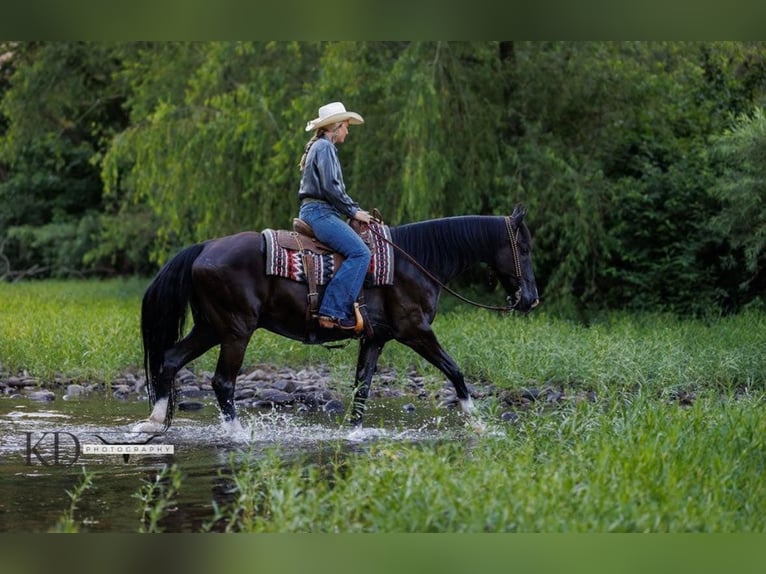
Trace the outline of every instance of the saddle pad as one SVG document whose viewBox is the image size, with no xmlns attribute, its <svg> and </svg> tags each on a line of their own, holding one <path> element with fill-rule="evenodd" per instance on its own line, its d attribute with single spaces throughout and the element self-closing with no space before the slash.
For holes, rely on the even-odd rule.
<svg viewBox="0 0 766 574">
<path fill-rule="evenodd" d="M 298 249 L 285 247 L 284 244 L 293 244 L 294 241 L 280 239 L 288 235 L 295 235 L 292 231 L 265 229 L 263 233 L 266 247 L 266 273 L 300 282 L 307 283 L 302 254 Z M 371 259 L 368 274 L 372 286 L 389 285 L 393 283 L 394 261 L 392 244 L 388 243 L 391 239 L 389 226 L 371 223 L 377 233 L 369 232 L 370 240 Z M 317 285 L 327 285 L 343 258 L 337 253 L 317 252 L 308 249 L 312 242 L 307 239 L 302 242 L 313 261 L 313 267 Z M 377 235 L 382 234 L 386 242 Z"/>
</svg>

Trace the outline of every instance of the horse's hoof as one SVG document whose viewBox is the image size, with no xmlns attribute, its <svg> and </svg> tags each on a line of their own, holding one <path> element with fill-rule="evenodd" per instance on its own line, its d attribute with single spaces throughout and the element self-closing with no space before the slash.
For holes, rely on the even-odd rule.
<svg viewBox="0 0 766 574">
<path fill-rule="evenodd" d="M 227 434 L 235 436 L 239 435 L 243 435 L 247 434 L 244 428 L 241 424 L 239 419 L 235 419 L 231 420 L 226 420 L 222 421 L 222 426 L 224 430 Z"/>
<path fill-rule="evenodd" d="M 166 431 L 165 425 L 152 420 L 148 420 L 137 423 L 131 430 L 131 432 L 140 433 L 157 433 Z"/>
<path fill-rule="evenodd" d="M 350 441 L 355 442 L 359 442 L 365 439 L 367 435 L 366 429 L 363 429 L 361 423 L 351 426 L 346 438 Z"/>
</svg>

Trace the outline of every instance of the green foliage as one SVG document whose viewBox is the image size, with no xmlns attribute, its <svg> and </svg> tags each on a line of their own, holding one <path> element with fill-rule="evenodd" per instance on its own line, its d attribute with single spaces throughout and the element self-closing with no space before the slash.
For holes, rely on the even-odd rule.
<svg viewBox="0 0 766 574">
<path fill-rule="evenodd" d="M 289 104 L 288 95 L 301 93 L 302 73 L 307 66 L 302 57 L 302 47 L 296 44 L 268 43 L 264 44 L 215 43 L 193 47 L 197 66 L 179 88 L 180 92 L 158 100 L 148 109 L 141 121 L 115 138 L 102 166 L 107 195 L 146 205 L 156 215 L 158 244 L 154 257 L 160 261 L 182 244 L 247 229 L 287 224 L 294 213 L 297 177 L 298 126 L 303 125 Z M 277 68 L 282 61 L 291 62 L 283 71 Z M 149 96 L 138 94 L 139 101 L 152 100 Z M 290 148 L 297 150 L 293 156 L 284 151 Z"/>
<path fill-rule="evenodd" d="M 714 195 L 722 201 L 723 209 L 712 221 L 713 227 L 719 230 L 734 246 L 743 250 L 747 270 L 756 275 L 761 275 L 766 254 L 766 209 L 763 204 L 766 197 L 766 176 L 763 169 L 766 164 L 766 114 L 763 107 L 757 107 L 751 113 L 738 116 L 730 128 L 724 131 L 716 141 L 715 157 L 720 159 L 723 176 L 712 190 Z"/>
<path fill-rule="evenodd" d="M 143 42 L 111 43 L 15 43 L 14 56 L 4 65 L 0 127 L 0 201 L 0 237 L 7 238 L 10 227 L 70 223 L 92 210 L 100 214 L 88 251 L 74 251 L 65 259 L 101 273 L 150 273 L 184 244 L 246 229 L 288 226 L 297 209 L 298 161 L 308 136 L 302 128 L 324 102 L 339 99 L 366 118 L 339 150 L 350 194 L 367 208 L 379 207 L 390 224 L 469 213 L 508 214 L 516 203 L 526 203 L 536 244 L 535 263 L 539 286 L 548 307 L 567 316 L 585 317 L 596 309 L 625 308 L 703 315 L 710 310 L 735 311 L 755 300 L 764 286 L 758 213 L 759 110 L 766 104 L 766 46 L 761 42 Z M 5 255 L 14 270 L 30 264 L 8 246 Z"/>
<path fill-rule="evenodd" d="M 144 485 L 132 496 L 140 501 L 140 526 L 138 530 L 141 533 L 159 533 L 163 531 L 160 522 L 168 510 L 181 487 L 183 476 L 176 464 L 166 465 L 151 478 L 144 480 Z"/>
<path fill-rule="evenodd" d="M 515 427 L 496 430 L 494 436 L 475 437 L 455 436 L 433 444 L 417 445 L 378 441 L 365 447 L 363 455 L 324 464 L 303 459 L 286 461 L 274 451 L 258 458 L 249 451 L 238 464 L 231 464 L 236 497 L 230 507 L 219 509 L 217 520 L 231 531 L 336 533 L 489 532 L 561 533 L 645 532 L 661 533 L 704 532 L 762 532 L 765 488 L 757 478 L 764 472 L 763 458 L 757 455 L 763 448 L 764 419 L 758 415 L 757 398 L 726 399 L 704 396 L 688 409 L 669 402 L 660 404 L 641 393 L 622 399 L 573 404 L 548 412 L 525 413 Z"/>
<path fill-rule="evenodd" d="M 85 271 L 83 257 L 92 247 L 93 212 L 101 209 L 101 185 L 97 163 L 102 150 L 113 133 L 122 128 L 124 121 L 120 106 L 121 94 L 112 91 L 111 76 L 117 65 L 113 57 L 114 45 L 76 42 L 14 43 L 9 86 L 2 94 L 0 113 L 7 118 L 7 127 L 0 142 L 0 165 L 8 165 L 8 176 L 0 180 L 0 241 L 7 240 L 4 246 L 11 270 L 23 274 L 31 269 L 43 272 L 43 276 L 58 276 Z"/>
<path fill-rule="evenodd" d="M 94 235 L 97 229 L 97 214 L 87 213 L 79 222 L 66 218 L 60 223 L 50 223 L 38 226 L 27 225 L 11 227 L 7 232 L 7 240 L 5 246 L 6 256 L 13 259 L 15 266 L 22 270 L 15 273 L 10 269 L 6 272 L 11 276 L 18 275 L 22 277 L 40 274 L 50 277 L 82 276 L 81 265 L 85 256 L 94 246 Z"/>
<path fill-rule="evenodd" d="M 493 425 L 484 437 L 457 431 L 438 444 L 370 443 L 348 455 L 342 447 L 321 461 L 254 452 L 232 458 L 232 504 L 219 503 L 212 528 L 258 532 L 762 532 L 764 527 L 763 442 L 766 431 L 762 410 L 766 383 L 766 314 L 753 310 L 721 318 L 681 319 L 671 314 L 603 313 L 586 325 L 539 312 L 523 317 L 462 308 L 437 316 L 435 331 L 472 383 L 493 384 L 498 389 L 551 388 L 561 390 L 567 398 L 554 407 L 543 403 L 518 411 L 519 421 L 512 426 Z M 0 355 L 5 372 L 24 370 L 46 382 L 59 374 L 85 380 L 105 380 L 142 364 L 138 320 L 143 281 L 112 280 L 0 284 L 4 320 L 0 324 Z M 356 345 L 334 352 L 260 332 L 253 339 L 244 368 L 261 362 L 286 365 L 329 364 L 343 393 L 350 393 Z M 180 469 L 168 467 L 148 477 L 135 497 L 141 504 L 140 530 L 154 533 L 185 486 Z M 430 387 L 440 388 L 445 378 L 406 347 L 391 342 L 381 357 L 381 368 L 419 372 Z M 74 531 L 75 496 L 72 505 L 59 529 Z M 194 365 L 212 370 L 215 350 Z M 487 399 L 478 399 L 480 409 L 498 409 Z M 680 396 L 692 397 L 692 406 L 683 407 Z M 594 402 L 580 399 L 591 390 Z"/>
<path fill-rule="evenodd" d="M 65 491 L 70 499 L 70 506 L 64 511 L 56 524 L 52 527 L 51 532 L 60 533 L 79 533 L 79 528 L 78 523 L 75 519 L 75 513 L 78 504 L 87 490 L 92 487 L 95 474 L 84 467 L 82 469 L 82 478 L 71 491 Z"/>
</svg>

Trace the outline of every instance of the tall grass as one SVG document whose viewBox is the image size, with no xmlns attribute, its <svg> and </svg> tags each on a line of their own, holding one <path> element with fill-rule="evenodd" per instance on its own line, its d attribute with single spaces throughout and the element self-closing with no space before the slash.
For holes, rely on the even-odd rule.
<svg viewBox="0 0 766 574">
<path fill-rule="evenodd" d="M 761 399 L 730 400 L 708 397 L 688 407 L 651 400 L 641 393 L 626 401 L 581 402 L 548 414 L 527 414 L 518 426 L 487 437 L 463 437 L 428 446 L 381 442 L 369 446 L 363 456 L 355 456 L 352 463 L 319 464 L 304 460 L 285 463 L 277 452 L 244 460 L 234 468 L 237 495 L 230 506 L 219 510 L 216 523 L 229 531 L 267 532 L 763 532 L 766 527 L 765 437 L 766 425 Z"/>
<path fill-rule="evenodd" d="M 13 373 L 24 370 L 41 379 L 50 380 L 59 372 L 73 378 L 90 378 L 109 379 L 123 369 L 141 365 L 141 350 L 138 313 L 142 284 L 137 280 L 124 281 L 50 281 L 12 284 L 0 283 L 0 363 L 6 371 Z"/>
<path fill-rule="evenodd" d="M 84 467 L 82 469 L 82 478 L 71 491 L 66 491 L 70 501 L 70 505 L 63 513 L 56 524 L 52 527 L 51 532 L 62 533 L 79 533 L 79 523 L 75 518 L 75 514 L 78 504 L 83 497 L 86 491 L 92 487 L 93 481 L 95 474 Z"/>
</svg>

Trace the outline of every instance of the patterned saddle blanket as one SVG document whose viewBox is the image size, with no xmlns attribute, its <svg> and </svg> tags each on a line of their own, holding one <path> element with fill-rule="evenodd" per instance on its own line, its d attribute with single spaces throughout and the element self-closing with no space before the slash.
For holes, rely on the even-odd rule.
<svg viewBox="0 0 766 574">
<path fill-rule="evenodd" d="M 295 231 L 266 229 L 262 232 L 265 239 L 266 253 L 266 273 L 303 283 L 309 283 L 307 275 L 307 266 L 303 256 L 310 257 L 309 272 L 313 273 L 316 285 L 324 285 L 328 283 L 343 260 L 342 256 L 314 238 Z M 367 230 L 359 231 L 360 235 L 371 250 L 371 259 L 367 275 L 366 284 L 370 286 L 393 285 L 394 257 L 389 226 L 371 222 L 370 225 L 377 233 Z M 381 234 L 388 242 L 380 238 Z"/>
</svg>

